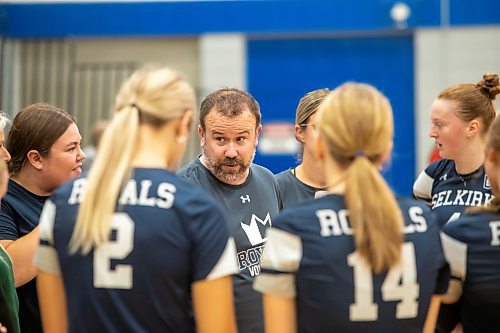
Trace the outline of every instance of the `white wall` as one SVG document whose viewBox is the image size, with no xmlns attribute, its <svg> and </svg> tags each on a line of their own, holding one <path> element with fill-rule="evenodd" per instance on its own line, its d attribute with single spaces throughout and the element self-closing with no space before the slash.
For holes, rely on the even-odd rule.
<svg viewBox="0 0 500 333">
<path fill-rule="evenodd" d="M 433 140 L 428 137 L 428 133 L 430 126 L 430 106 L 435 97 L 443 90 L 449 86 L 459 83 L 476 83 L 481 80 L 483 74 L 489 72 L 500 73 L 500 27 L 469 27 L 465 28 L 441 29 L 419 29 L 415 35 L 415 85 L 416 141 L 416 147 L 417 173 L 426 167 L 429 154 L 433 146 Z M 496 109 L 500 111 L 500 102 L 496 101 Z"/>
<path fill-rule="evenodd" d="M 245 34 L 206 34 L 201 36 L 199 41 L 200 49 L 199 55 L 200 71 L 200 89 L 201 99 L 209 93 L 217 89 L 224 87 L 231 87 L 246 90 L 247 82 L 246 72 L 247 70 L 247 60 L 246 56 L 247 52 L 246 46 L 247 42 Z"/>
</svg>

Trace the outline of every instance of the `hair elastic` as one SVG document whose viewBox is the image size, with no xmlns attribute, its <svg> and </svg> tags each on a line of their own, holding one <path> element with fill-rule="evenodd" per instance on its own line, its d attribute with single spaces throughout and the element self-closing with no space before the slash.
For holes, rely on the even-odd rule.
<svg viewBox="0 0 500 333">
<path fill-rule="evenodd" d="M 355 157 L 355 158 L 360 157 L 366 157 L 366 153 L 362 151 L 357 151 Z"/>
</svg>

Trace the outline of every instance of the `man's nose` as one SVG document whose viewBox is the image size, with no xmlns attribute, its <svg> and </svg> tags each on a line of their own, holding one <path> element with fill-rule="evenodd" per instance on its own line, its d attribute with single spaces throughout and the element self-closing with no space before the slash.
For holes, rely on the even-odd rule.
<svg viewBox="0 0 500 333">
<path fill-rule="evenodd" d="M 235 146 L 234 147 L 234 143 L 230 142 L 227 147 L 225 152 L 225 156 L 229 158 L 233 158 L 237 156 L 237 150 Z"/>
</svg>

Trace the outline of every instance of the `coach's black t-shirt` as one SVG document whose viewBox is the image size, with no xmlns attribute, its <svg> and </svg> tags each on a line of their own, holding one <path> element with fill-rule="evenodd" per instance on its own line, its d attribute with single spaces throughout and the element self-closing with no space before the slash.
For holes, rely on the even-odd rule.
<svg viewBox="0 0 500 333">
<path fill-rule="evenodd" d="M 39 196 L 30 192 L 11 179 L 8 185 L 8 191 L 1 203 L 0 220 L 0 239 L 5 240 L 16 240 L 24 236 L 33 230 L 38 225 L 41 212 L 44 204 L 49 196 Z M 19 300 L 19 315 L 21 330 L 24 333 L 41 333 L 42 329 L 38 303 L 35 278 L 16 289 Z"/>
<path fill-rule="evenodd" d="M 230 231 L 236 242 L 239 273 L 234 278 L 234 287 L 237 323 L 239 333 L 245 333 L 264 332 L 262 304 L 262 295 L 252 289 L 253 280 L 260 272 L 260 259 L 266 239 L 265 232 L 272 224 L 272 220 L 277 216 L 282 205 L 277 183 L 273 174 L 268 170 L 255 164 L 251 165 L 249 175 L 245 182 L 240 185 L 230 185 L 218 180 L 198 159 L 178 171 L 178 175 L 194 183 L 202 186 L 223 208 Z"/>
</svg>

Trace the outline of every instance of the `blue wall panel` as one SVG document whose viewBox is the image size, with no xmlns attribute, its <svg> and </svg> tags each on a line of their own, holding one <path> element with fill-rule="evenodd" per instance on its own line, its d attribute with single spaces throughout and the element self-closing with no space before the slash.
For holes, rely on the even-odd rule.
<svg viewBox="0 0 500 333">
<path fill-rule="evenodd" d="M 346 81 L 366 82 L 372 84 L 382 91 L 391 100 L 395 115 L 395 144 L 392 163 L 384 173 L 389 182 L 398 193 L 407 195 L 411 193 L 415 172 L 415 163 L 413 75 L 413 36 L 393 36 L 395 37 L 332 38 L 281 40 L 250 40 L 248 47 L 248 89 L 261 104 L 264 126 L 266 122 L 281 120 L 294 121 L 296 107 L 300 98 L 308 91 L 324 87 L 333 88 Z M 282 155 L 256 155 L 256 162 L 266 166 L 276 173 L 295 164 L 295 157 Z"/>
<path fill-rule="evenodd" d="M 500 0 L 450 0 L 450 21 L 451 25 L 462 25 L 485 24 L 500 24 Z"/>
<path fill-rule="evenodd" d="M 387 30 L 395 27 L 389 13 L 396 0 L 291 0 L 262 0 L 256 1 L 229 0 L 225 1 L 189 1 L 139 2 L 81 3 L 76 2 L 35 4 L 26 2 L 0 5 L 0 30 L 5 36 L 15 38 L 80 37 L 92 37 L 190 35 L 211 32 L 277 33 L 329 32 Z M 413 11 L 407 23 L 410 28 L 422 26 L 435 26 L 439 24 L 439 1 L 406 0 Z"/>
</svg>

